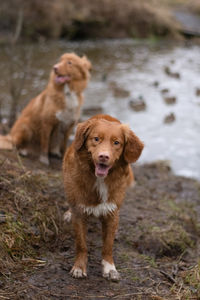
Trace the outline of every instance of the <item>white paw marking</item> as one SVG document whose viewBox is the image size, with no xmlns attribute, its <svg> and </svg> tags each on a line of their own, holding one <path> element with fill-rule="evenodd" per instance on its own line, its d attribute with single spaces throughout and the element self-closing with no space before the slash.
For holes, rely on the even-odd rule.
<svg viewBox="0 0 200 300">
<path fill-rule="evenodd" d="M 26 149 L 20 149 L 19 151 L 20 155 L 25 156 L 29 155 L 28 154 L 28 150 Z"/>
<path fill-rule="evenodd" d="M 39 157 L 40 162 L 46 165 L 49 165 L 49 161 L 48 157 L 44 155 L 40 155 L 40 159 Z"/>
<path fill-rule="evenodd" d="M 103 268 L 102 273 L 103 277 L 114 281 L 118 281 L 120 278 L 120 276 L 114 264 L 110 264 L 110 263 L 104 260 L 102 260 L 102 264 Z"/>
<path fill-rule="evenodd" d="M 72 277 L 77 278 L 82 278 L 87 277 L 87 273 L 86 272 L 82 272 L 84 271 L 80 268 L 78 267 L 73 267 L 71 271 L 70 270 L 70 275 L 71 273 Z"/>
<path fill-rule="evenodd" d="M 71 211 L 69 210 L 68 210 L 64 213 L 63 218 L 63 220 L 69 223 L 71 221 L 72 215 Z"/>
<path fill-rule="evenodd" d="M 51 150 L 50 152 L 51 154 L 60 158 L 62 157 L 62 155 L 59 148 L 59 144 L 58 146 Z"/>
</svg>

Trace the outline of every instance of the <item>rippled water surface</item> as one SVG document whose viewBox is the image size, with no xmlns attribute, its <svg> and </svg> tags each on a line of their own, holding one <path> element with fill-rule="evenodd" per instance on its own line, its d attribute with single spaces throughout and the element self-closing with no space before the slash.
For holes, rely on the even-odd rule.
<svg viewBox="0 0 200 300">
<path fill-rule="evenodd" d="M 200 86 L 200 47 L 196 45 L 189 46 L 139 42 L 128 40 L 116 41 L 77 42 L 69 43 L 62 42 L 21 47 L 18 51 L 24 53 L 20 56 L 24 58 L 31 48 L 31 64 L 27 79 L 22 91 L 21 107 L 42 90 L 47 82 L 50 69 L 60 55 L 65 52 L 73 51 L 79 54 L 86 54 L 93 64 L 93 69 L 91 81 L 85 93 L 85 99 L 84 108 L 95 108 L 102 107 L 103 111 L 118 118 L 123 122 L 128 123 L 135 132 L 145 143 L 145 148 L 139 162 L 147 162 L 157 160 L 169 160 L 176 174 L 200 178 L 200 96 L 196 96 L 196 91 Z M 23 69 L 23 64 L 19 64 L 18 69 L 12 71 L 12 75 L 8 67 L 10 59 L 3 48 L 0 57 L 0 67 L 2 76 L 0 80 L 1 96 L 3 103 L 2 111 L 6 116 L 10 100 L 8 89 L 10 76 L 15 76 L 16 82 L 21 75 L 20 69 Z M 146 110 L 137 112 L 130 107 L 129 102 L 140 97 L 146 102 Z M 163 89 L 169 89 L 166 95 L 176 97 L 175 104 L 166 104 L 164 100 Z M 175 114 L 175 121 L 171 123 L 164 123 L 164 118 L 171 113 Z M 166 67 L 173 73 L 179 73 L 180 78 L 176 78 L 167 74 Z M 127 95 L 116 95 L 115 90 L 125 89 Z M 16 55 L 16 62 L 19 56 Z M 83 115 L 83 119 L 88 116 Z"/>
</svg>

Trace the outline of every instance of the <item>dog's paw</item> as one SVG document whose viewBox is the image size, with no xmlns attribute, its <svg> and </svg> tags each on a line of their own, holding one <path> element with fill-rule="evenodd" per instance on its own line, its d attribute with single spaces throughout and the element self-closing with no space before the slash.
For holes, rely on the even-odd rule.
<svg viewBox="0 0 200 300">
<path fill-rule="evenodd" d="M 48 166 L 49 165 L 49 161 L 48 157 L 44 155 L 40 155 L 39 161 L 44 164 Z"/>
<path fill-rule="evenodd" d="M 87 273 L 85 272 L 79 267 L 74 266 L 70 272 L 70 275 L 71 273 L 72 277 L 77 278 L 83 278 L 87 277 Z"/>
<path fill-rule="evenodd" d="M 57 158 L 60 158 L 58 159 L 62 158 L 62 155 L 60 151 L 58 150 L 51 150 L 50 152 L 50 156 Z"/>
<path fill-rule="evenodd" d="M 19 152 L 20 155 L 26 157 L 28 154 L 28 150 L 26 149 L 20 149 Z"/>
<path fill-rule="evenodd" d="M 64 214 L 63 216 L 63 220 L 69 223 L 70 222 L 72 217 L 72 214 L 69 208 Z"/>
<path fill-rule="evenodd" d="M 110 264 L 110 263 L 104 260 L 102 260 L 102 265 L 103 267 L 102 274 L 104 278 L 114 281 L 119 281 L 120 279 L 120 275 L 116 269 L 114 264 Z"/>
</svg>

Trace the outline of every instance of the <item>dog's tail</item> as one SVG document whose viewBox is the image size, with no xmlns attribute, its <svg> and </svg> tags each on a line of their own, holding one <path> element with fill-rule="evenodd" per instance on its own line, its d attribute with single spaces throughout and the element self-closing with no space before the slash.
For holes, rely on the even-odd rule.
<svg viewBox="0 0 200 300">
<path fill-rule="evenodd" d="M 13 149 L 13 145 L 11 135 L 7 134 L 9 135 L 4 136 L 0 135 L 0 149 L 11 150 Z"/>
</svg>

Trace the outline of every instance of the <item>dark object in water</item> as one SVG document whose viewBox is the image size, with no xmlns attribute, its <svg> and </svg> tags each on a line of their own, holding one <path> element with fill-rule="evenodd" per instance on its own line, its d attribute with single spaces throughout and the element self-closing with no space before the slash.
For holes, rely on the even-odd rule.
<svg viewBox="0 0 200 300">
<path fill-rule="evenodd" d="M 169 76 L 175 78 L 180 79 L 180 74 L 177 72 L 172 72 L 168 66 L 165 66 L 164 69 L 165 73 Z"/>
<path fill-rule="evenodd" d="M 176 97 L 174 96 L 166 96 L 168 97 L 164 97 L 164 100 L 166 104 L 175 104 L 176 102 Z"/>
<path fill-rule="evenodd" d="M 173 112 L 165 116 L 164 121 L 165 124 L 169 124 L 174 122 L 176 118 L 174 113 Z"/>
<path fill-rule="evenodd" d="M 96 107 L 92 107 L 84 108 L 83 111 L 83 115 L 92 116 L 98 114 L 102 114 L 103 112 L 103 108 L 100 106 L 94 106 Z"/>
<path fill-rule="evenodd" d="M 141 96 L 137 99 L 130 100 L 129 105 L 133 110 L 139 112 L 137 111 L 142 111 L 146 110 L 146 104 L 142 96 Z"/>
<path fill-rule="evenodd" d="M 200 96 L 200 88 L 197 88 L 196 91 L 196 96 Z"/>
</svg>

